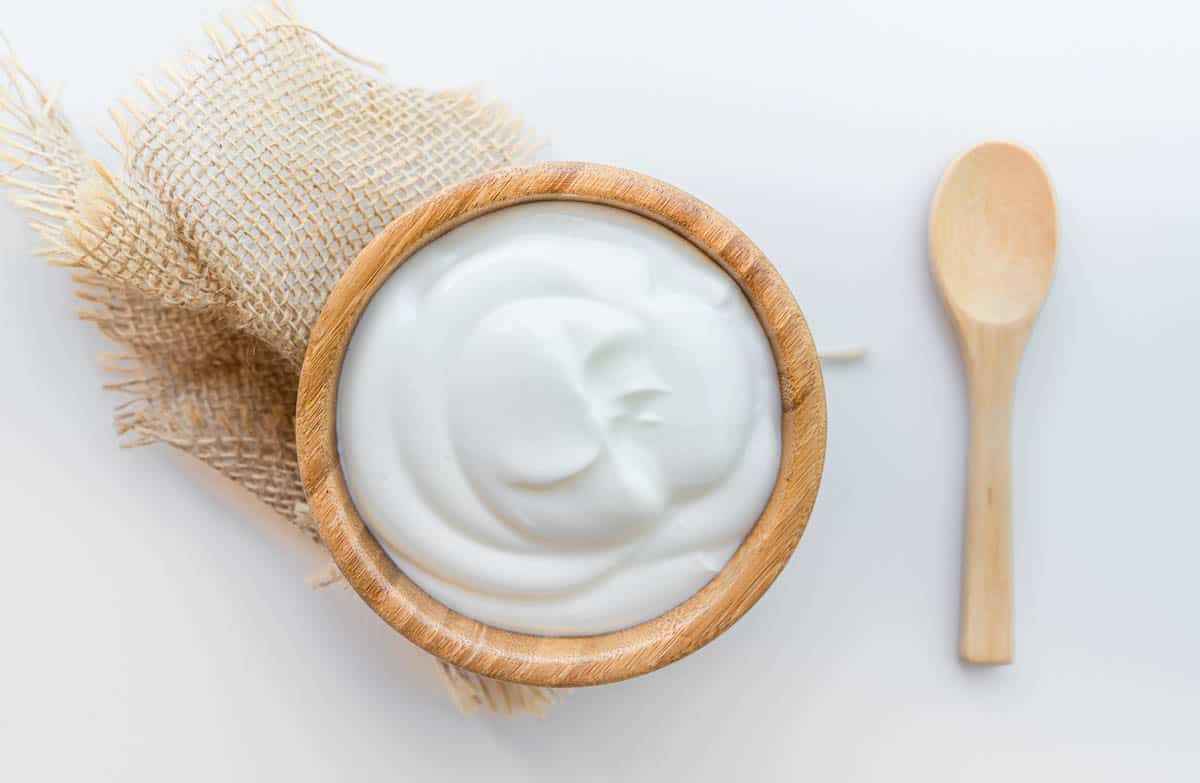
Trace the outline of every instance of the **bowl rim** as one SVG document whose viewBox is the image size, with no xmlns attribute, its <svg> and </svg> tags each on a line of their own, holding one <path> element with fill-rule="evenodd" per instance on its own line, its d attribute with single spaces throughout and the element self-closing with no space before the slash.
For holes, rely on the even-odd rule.
<svg viewBox="0 0 1200 783">
<path fill-rule="evenodd" d="M 418 646 L 449 663 L 486 677 L 533 686 L 572 687 L 609 683 L 651 672 L 694 652 L 726 630 L 760 598 L 786 564 L 805 529 L 819 489 L 826 448 L 826 409 L 822 371 L 808 326 L 789 289 L 767 258 L 734 224 L 695 197 L 649 176 L 625 169 L 589 163 L 549 162 L 514 167 L 483 174 L 442 191 L 397 217 L 373 239 L 346 270 L 326 302 L 310 336 L 299 382 L 296 416 L 297 453 L 305 491 L 321 537 L 346 580 L 382 619 Z M 390 558 L 361 519 L 349 495 L 337 447 L 336 420 L 337 394 L 343 358 L 357 322 L 373 295 L 395 269 L 425 245 L 475 217 L 518 204 L 551 200 L 572 200 L 613 206 L 647 217 L 689 240 L 733 277 L 747 297 L 769 339 L 780 379 L 782 448 L 779 473 L 767 505 L 737 551 L 711 581 L 683 603 L 653 619 L 625 629 L 592 636 L 540 636 L 495 628 L 453 611 L 416 586 Z"/>
</svg>

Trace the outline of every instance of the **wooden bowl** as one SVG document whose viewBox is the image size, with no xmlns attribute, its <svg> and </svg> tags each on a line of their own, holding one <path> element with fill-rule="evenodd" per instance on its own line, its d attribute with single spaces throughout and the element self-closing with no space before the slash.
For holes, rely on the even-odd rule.
<svg viewBox="0 0 1200 783">
<path fill-rule="evenodd" d="M 541 686 L 570 687 L 609 683 L 650 672 L 694 652 L 732 625 L 765 592 L 788 560 L 805 528 L 818 491 L 825 455 L 826 411 L 821 367 L 805 320 L 785 283 L 761 251 L 731 222 L 694 197 L 650 177 L 622 169 L 584 163 L 546 163 L 492 172 L 443 191 L 397 218 L 362 251 L 332 292 L 310 337 L 300 381 L 296 422 L 299 461 L 306 492 L 325 544 L 349 583 L 387 623 L 431 654 L 478 674 L 511 682 Z M 516 204 L 545 200 L 570 200 L 607 204 L 643 215 L 687 238 L 737 281 L 754 308 L 770 342 L 779 374 L 782 412 L 782 451 L 779 475 L 768 504 L 739 549 L 715 577 L 687 601 L 652 620 L 618 631 L 586 637 L 536 636 L 491 627 L 449 609 L 419 588 L 398 568 L 360 518 L 349 495 L 338 452 L 336 429 L 337 391 L 343 358 L 358 320 L 373 295 L 395 269 L 421 247 L 472 218 Z"/>
</svg>

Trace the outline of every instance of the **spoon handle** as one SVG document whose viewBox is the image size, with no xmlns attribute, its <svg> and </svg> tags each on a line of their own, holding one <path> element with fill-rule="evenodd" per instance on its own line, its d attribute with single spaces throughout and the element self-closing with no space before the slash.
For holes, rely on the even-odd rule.
<svg viewBox="0 0 1200 783">
<path fill-rule="evenodd" d="M 973 346 L 969 368 L 971 404 L 967 501 L 964 543 L 963 585 L 959 654 L 964 661 L 980 664 L 1008 664 L 1012 659 L 1011 478 L 1010 448 L 1012 400 L 1022 338 L 1002 330 L 987 330 Z"/>
</svg>

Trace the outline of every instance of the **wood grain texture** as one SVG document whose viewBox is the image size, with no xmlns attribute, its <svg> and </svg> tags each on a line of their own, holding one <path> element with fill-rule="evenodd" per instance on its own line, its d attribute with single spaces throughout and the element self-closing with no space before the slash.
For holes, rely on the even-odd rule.
<svg viewBox="0 0 1200 783">
<path fill-rule="evenodd" d="M 1057 253 L 1057 210 L 1049 178 L 1040 162 L 1028 149 L 1006 142 L 989 142 L 974 147 L 948 168 L 935 195 L 930 220 L 930 249 L 934 276 L 957 332 L 964 359 L 971 398 L 962 602 L 959 654 L 967 663 L 1000 664 L 1011 662 L 1013 656 L 1011 509 L 1011 411 L 1019 363 L 1032 328 L 1052 281 Z"/>
<path fill-rule="evenodd" d="M 391 626 L 431 654 L 484 676 L 528 685 L 570 687 L 608 683 L 650 672 L 692 653 L 728 628 L 757 601 L 783 568 L 804 531 L 818 491 L 825 456 L 826 410 L 821 368 L 806 322 L 790 291 L 761 251 L 731 222 L 694 197 L 652 178 L 622 169 L 582 163 L 546 163 L 497 171 L 452 187 L 400 216 L 372 241 L 348 269 L 327 302 L 311 336 L 301 376 L 297 412 L 297 440 L 302 475 L 312 511 L 335 562 L 361 597 Z M 780 470 L 774 492 L 756 525 L 723 570 L 689 600 L 655 619 L 624 630 L 593 636 L 535 636 L 493 628 L 452 611 L 421 590 L 399 570 L 361 520 L 350 498 L 338 456 L 336 428 L 337 389 L 342 360 L 356 324 L 371 297 L 394 270 L 422 246 L 474 217 L 515 204 L 547 200 L 575 200 L 616 206 L 648 217 L 690 240 L 730 274 L 746 293 L 769 337 L 780 377 L 783 446 Z"/>
</svg>

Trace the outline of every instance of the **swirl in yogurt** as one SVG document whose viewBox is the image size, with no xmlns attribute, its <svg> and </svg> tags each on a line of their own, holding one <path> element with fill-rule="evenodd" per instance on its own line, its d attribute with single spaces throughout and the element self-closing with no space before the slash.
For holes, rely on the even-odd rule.
<svg viewBox="0 0 1200 783">
<path fill-rule="evenodd" d="M 757 520 L 774 487 L 780 462 L 780 396 L 776 369 L 767 337 L 736 283 L 691 243 L 651 221 L 615 207 L 557 201 L 509 207 L 470 221 L 428 244 L 395 270 L 369 302 L 353 334 L 341 373 L 336 421 L 340 455 L 350 493 L 363 520 L 404 572 L 430 595 L 460 613 L 494 626 L 536 634 L 598 634 L 654 618 L 689 598 L 719 571 Z"/>
</svg>

